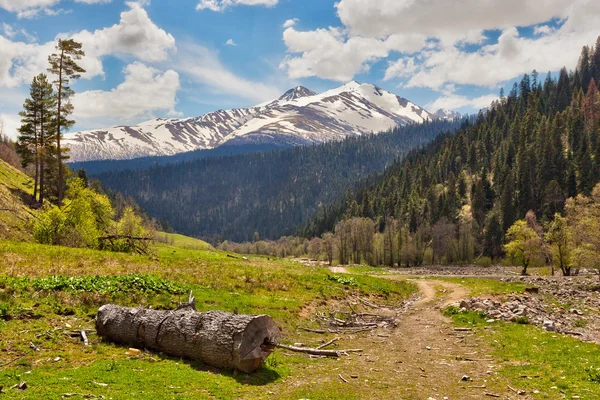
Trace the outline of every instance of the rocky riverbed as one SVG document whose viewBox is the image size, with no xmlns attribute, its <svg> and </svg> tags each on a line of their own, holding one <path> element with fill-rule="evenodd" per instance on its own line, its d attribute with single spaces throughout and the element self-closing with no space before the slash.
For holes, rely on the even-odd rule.
<svg viewBox="0 0 600 400">
<path fill-rule="evenodd" d="M 528 286 L 524 294 L 518 294 L 498 296 L 475 297 L 461 301 L 459 306 L 467 310 L 484 312 L 490 319 L 533 324 L 541 327 L 546 330 L 575 336 L 581 340 L 600 343 L 600 280 L 596 277 L 517 277 L 501 279 L 507 281 L 524 281 Z"/>
</svg>

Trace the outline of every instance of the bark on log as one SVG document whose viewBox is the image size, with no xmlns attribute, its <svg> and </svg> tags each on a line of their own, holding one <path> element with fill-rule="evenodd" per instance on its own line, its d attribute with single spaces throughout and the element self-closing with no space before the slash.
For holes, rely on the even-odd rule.
<svg viewBox="0 0 600 400">
<path fill-rule="evenodd" d="M 117 343 L 160 351 L 168 355 L 202 361 L 206 364 L 220 368 L 232 368 L 249 373 L 255 371 L 280 341 L 280 330 L 268 315 L 240 315 L 219 311 L 197 312 L 193 305 L 186 305 L 172 311 L 160 311 L 143 308 L 130 308 L 113 305 L 104 305 L 99 310 L 96 320 L 96 328 L 98 335 Z"/>
</svg>

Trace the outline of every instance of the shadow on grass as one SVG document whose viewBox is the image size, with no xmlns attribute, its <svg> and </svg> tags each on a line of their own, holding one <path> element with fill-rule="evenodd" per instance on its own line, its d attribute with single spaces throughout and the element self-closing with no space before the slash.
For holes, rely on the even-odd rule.
<svg viewBox="0 0 600 400">
<path fill-rule="evenodd" d="M 168 355 L 149 350 L 145 350 L 142 354 L 156 358 L 162 361 L 178 362 L 187 365 L 193 369 L 200 372 L 207 372 L 213 374 L 217 374 L 231 379 L 243 385 L 262 386 L 276 381 L 282 377 L 279 372 L 270 366 L 273 361 L 268 358 L 257 370 L 252 373 L 246 373 L 224 368 L 222 369 L 210 366 L 200 361 L 192 360 L 184 358 L 168 356 Z M 128 349 L 130 346 L 115 344 L 110 342 L 102 341 L 101 343 L 108 343 L 113 346 Z"/>
<path fill-rule="evenodd" d="M 10 192 L 16 197 L 20 199 L 22 203 L 33 209 L 38 209 L 41 207 L 39 203 L 34 199 L 33 199 L 32 195 L 20 189 L 16 188 L 9 188 Z"/>
</svg>

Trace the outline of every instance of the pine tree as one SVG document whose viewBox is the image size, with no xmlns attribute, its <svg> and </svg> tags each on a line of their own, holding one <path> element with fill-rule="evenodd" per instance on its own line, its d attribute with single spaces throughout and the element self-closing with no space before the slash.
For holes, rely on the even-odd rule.
<svg viewBox="0 0 600 400">
<path fill-rule="evenodd" d="M 34 186 L 33 200 L 43 204 L 45 196 L 47 164 L 51 160 L 55 137 L 53 121 L 56 103 L 56 99 L 52 86 L 48 81 L 46 74 L 40 74 L 33 79 L 30 89 L 30 98 L 25 100 L 24 109 L 20 114 L 22 121 L 22 125 L 19 130 L 18 144 L 17 148 L 23 161 L 23 167 L 27 167 L 30 163 L 35 163 Z"/>
<path fill-rule="evenodd" d="M 86 54 L 82 49 L 82 44 L 72 39 L 66 40 L 59 40 L 55 50 L 59 51 L 49 56 L 48 60 L 50 64 L 49 72 L 57 76 L 57 80 L 53 81 L 57 88 L 57 109 L 55 125 L 56 125 L 56 147 L 58 175 L 57 196 L 58 194 L 58 206 L 62 207 L 64 178 L 63 160 L 67 158 L 64 154 L 60 141 L 63 130 L 67 130 L 76 123 L 66 117 L 73 112 L 73 107 L 69 99 L 74 95 L 74 91 L 69 86 L 71 80 L 77 79 L 86 71 L 75 62 L 80 59 Z"/>
</svg>

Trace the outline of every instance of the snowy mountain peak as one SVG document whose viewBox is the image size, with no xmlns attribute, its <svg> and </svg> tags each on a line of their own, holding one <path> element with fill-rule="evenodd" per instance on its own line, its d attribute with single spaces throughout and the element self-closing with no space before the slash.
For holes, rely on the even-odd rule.
<svg viewBox="0 0 600 400">
<path fill-rule="evenodd" d="M 267 144 L 279 146 L 299 145 L 339 140 L 349 136 L 387 131 L 397 126 L 439 118 L 407 100 L 374 85 L 353 81 L 319 95 L 302 86 L 290 89 L 278 99 L 249 108 L 214 111 L 203 116 L 181 119 L 173 118 L 152 120 L 133 126 L 122 126 L 65 135 L 65 143 L 71 150 L 71 162 L 113 159 L 128 159 L 147 156 L 171 155 L 201 149 L 211 149 L 224 145 Z"/>
<path fill-rule="evenodd" d="M 281 101 L 291 101 L 295 100 L 299 98 L 312 96 L 316 95 L 316 93 L 302 86 L 298 86 L 294 88 L 289 90 L 282 95 L 278 100 Z"/>
<path fill-rule="evenodd" d="M 460 118 L 462 115 L 458 112 L 448 109 L 439 109 L 439 110 L 435 112 L 434 116 L 439 119 L 451 119 Z"/>
</svg>

